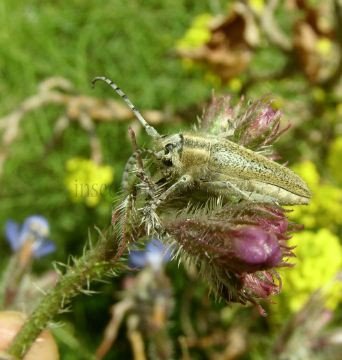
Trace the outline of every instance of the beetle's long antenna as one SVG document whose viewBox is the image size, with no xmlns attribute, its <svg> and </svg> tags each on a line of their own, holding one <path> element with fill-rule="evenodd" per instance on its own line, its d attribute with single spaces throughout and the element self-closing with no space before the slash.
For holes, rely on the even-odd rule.
<svg viewBox="0 0 342 360">
<path fill-rule="evenodd" d="M 148 135 L 149 135 L 154 138 L 158 138 L 162 137 L 160 135 L 155 128 L 148 124 L 147 122 L 139 111 L 133 104 L 127 96 L 114 82 L 107 78 L 102 76 L 98 76 L 100 77 L 95 77 L 92 81 L 92 85 L 94 86 L 97 81 L 100 80 L 106 82 L 126 103 L 132 111 L 141 124 L 145 129 Z"/>
</svg>

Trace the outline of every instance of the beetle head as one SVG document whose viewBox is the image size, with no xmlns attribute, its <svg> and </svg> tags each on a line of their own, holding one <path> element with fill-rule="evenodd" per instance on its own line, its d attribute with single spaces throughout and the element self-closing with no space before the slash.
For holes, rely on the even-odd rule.
<svg viewBox="0 0 342 360">
<path fill-rule="evenodd" d="M 161 138 L 157 140 L 157 156 L 160 160 L 162 165 L 166 169 L 179 168 L 181 164 L 181 157 L 183 149 L 184 139 L 183 134 L 175 134 L 173 135 L 167 135 L 161 136 Z"/>
</svg>

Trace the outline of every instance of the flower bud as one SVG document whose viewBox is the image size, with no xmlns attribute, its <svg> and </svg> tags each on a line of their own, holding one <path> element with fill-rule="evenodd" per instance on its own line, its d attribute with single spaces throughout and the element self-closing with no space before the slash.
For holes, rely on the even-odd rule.
<svg viewBox="0 0 342 360">
<path fill-rule="evenodd" d="M 284 132 L 290 127 L 280 128 L 280 124 L 281 112 L 272 106 L 272 100 L 266 97 L 252 103 L 248 103 L 242 98 L 238 104 L 234 106 L 231 103 L 231 99 L 227 96 L 213 98 L 211 103 L 208 107 L 204 114 L 201 125 L 202 130 L 209 131 L 219 134 L 225 133 L 231 140 L 241 145 L 256 151 L 263 151 L 266 156 L 274 157 L 268 148 L 268 155 L 265 151 L 265 146 L 270 145 Z"/>
<path fill-rule="evenodd" d="M 209 279 L 217 294 L 228 301 L 235 301 L 243 303 L 250 302 L 256 304 L 257 299 L 263 299 L 278 293 L 281 287 L 280 277 L 274 269 L 291 265 L 286 261 L 288 257 L 293 256 L 292 249 L 286 243 L 289 237 L 288 231 L 297 230 L 286 218 L 285 211 L 276 205 L 268 204 L 219 204 L 212 207 L 196 210 L 186 210 L 180 213 L 174 218 L 169 216 L 164 221 L 164 225 L 168 233 L 180 247 L 179 253 L 195 263 L 200 272 Z"/>
<path fill-rule="evenodd" d="M 269 233 L 258 227 L 246 227 L 233 231 L 231 235 L 233 236 L 232 240 L 235 256 L 243 263 L 247 266 L 265 268 L 277 266 L 282 258 L 282 252 L 277 238 L 273 233 Z"/>
</svg>

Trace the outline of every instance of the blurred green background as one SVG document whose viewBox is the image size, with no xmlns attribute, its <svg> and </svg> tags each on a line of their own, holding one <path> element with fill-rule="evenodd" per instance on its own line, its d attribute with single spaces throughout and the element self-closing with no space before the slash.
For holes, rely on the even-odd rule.
<svg viewBox="0 0 342 360">
<path fill-rule="evenodd" d="M 291 121 L 292 127 L 275 146 L 283 162 L 288 162 L 308 183 L 314 193 L 311 206 L 296 209 L 290 215 L 293 220 L 305 225 L 305 231 L 296 235 L 292 241 L 298 248 L 298 267 L 284 270 L 284 292 L 268 308 L 269 318 L 261 318 L 251 308 L 235 305 L 229 307 L 209 297 L 207 287 L 176 264 L 168 264 L 167 271 L 173 288 L 174 310 L 168 323 L 168 330 L 175 347 L 175 358 L 187 359 L 182 352 L 179 339 L 184 335 L 183 319 L 185 306 L 191 306 L 195 335 L 199 337 L 218 332 L 228 332 L 239 324 L 247 341 L 243 351 L 235 357 L 223 356 L 225 345 L 195 346 L 189 350 L 189 359 L 265 359 L 287 320 L 302 306 L 314 290 L 332 283 L 336 272 L 341 271 L 342 185 L 341 167 L 342 149 L 342 95 L 341 74 L 338 70 L 341 53 L 341 24 L 334 17 L 333 2 L 329 2 L 330 18 L 325 18 L 332 30 L 312 31 L 318 38 L 311 48 L 299 45 L 310 41 L 298 29 L 301 23 L 315 30 L 312 20 L 307 20 L 308 7 L 320 18 L 320 2 L 308 2 L 304 7 L 290 1 L 282 2 L 273 12 L 274 20 L 293 46 L 289 49 L 281 48 L 260 25 L 267 3 L 261 0 L 241 2 L 255 18 L 251 29 L 252 41 L 232 19 L 238 1 L 153 0 L 141 1 L 98 0 L 40 1 L 2 0 L 0 4 L 0 119 L 0 135 L 4 134 L 10 113 L 23 111 L 20 103 L 37 92 L 39 84 L 50 77 L 63 77 L 72 84 L 72 90 L 60 89 L 59 94 L 83 95 L 101 99 L 121 100 L 107 87 L 99 83 L 94 91 L 91 87 L 92 77 L 106 75 L 120 85 L 140 110 L 151 109 L 167 115 L 168 119 L 181 118 L 183 122 L 170 121 L 157 127 L 164 133 L 190 127 L 210 99 L 214 88 L 216 94 L 230 93 L 236 102 L 242 94 L 251 99 L 270 93 L 284 115 L 284 124 Z M 127 135 L 128 121 L 103 121 L 97 118 L 90 132 L 85 131 L 80 121 L 72 119 L 61 135 L 56 137 L 55 123 L 66 113 L 66 105 L 51 102 L 24 113 L 13 141 L 2 140 L 0 155 L 4 158 L 0 181 L 0 222 L 2 229 L 9 218 L 21 223 L 28 215 L 41 214 L 49 220 L 52 240 L 57 244 L 57 252 L 35 262 L 33 272 L 38 275 L 50 269 L 52 261 L 66 262 L 70 255 L 80 255 L 93 225 L 104 228 L 110 223 L 113 200 L 120 189 L 121 172 L 132 150 Z M 108 284 L 97 284 L 93 287 L 100 293 L 89 297 L 81 295 L 73 302 L 72 311 L 56 320 L 66 325 L 55 330 L 62 359 L 90 359 L 101 340 L 103 331 L 109 319 L 109 306 L 119 299 L 116 294 L 122 287 L 123 275 Z M 94 159 L 94 149 L 91 145 L 93 131 L 100 146 L 101 159 L 91 171 L 95 180 L 101 182 L 101 166 L 110 166 L 114 181 L 107 180 L 107 191 L 92 204 L 72 197 L 71 185 L 74 180 L 67 165 L 70 159 Z M 224 77 L 210 61 L 212 48 L 207 48 L 200 62 L 191 54 L 192 48 L 200 48 L 210 37 L 208 22 L 219 15 L 226 17 L 230 27 L 225 35 L 229 38 L 235 28 L 238 33 L 227 52 L 241 51 L 247 58 L 238 52 L 236 61 L 242 68 Z M 333 313 L 330 328 L 336 332 L 342 319 L 341 302 L 341 289 L 328 291 L 326 307 Z M 133 358 L 123 325 L 116 342 L 108 355 L 107 359 Z M 0 236 L 3 268 L 11 253 L 4 236 Z M 312 65 L 331 72 L 320 76 L 308 70 Z M 138 136 L 141 144 L 149 144 L 149 139 L 142 134 Z M 313 59 L 314 65 L 304 63 L 307 58 Z M 250 25 L 247 15 L 245 28 Z"/>
</svg>

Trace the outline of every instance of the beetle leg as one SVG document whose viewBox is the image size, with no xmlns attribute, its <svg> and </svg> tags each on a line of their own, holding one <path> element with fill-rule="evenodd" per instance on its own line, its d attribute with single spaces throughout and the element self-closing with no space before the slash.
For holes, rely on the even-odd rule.
<svg viewBox="0 0 342 360">
<path fill-rule="evenodd" d="M 209 192 L 218 193 L 223 196 L 230 194 L 241 198 L 242 199 L 255 202 L 262 202 L 278 204 L 277 197 L 273 196 L 270 194 L 263 194 L 259 192 L 254 190 L 254 184 L 250 182 L 237 180 L 234 179 L 234 181 L 225 180 L 219 181 L 212 181 L 204 183 L 205 189 Z"/>
<path fill-rule="evenodd" d="M 129 186 L 129 180 L 132 175 L 136 170 L 137 160 L 137 153 L 138 151 L 141 155 L 141 150 L 138 150 L 132 154 L 129 158 L 125 165 L 125 166 L 122 177 L 121 183 L 122 189 L 127 190 L 128 190 Z"/>
<path fill-rule="evenodd" d="M 147 206 L 143 210 L 144 215 L 142 219 L 142 223 L 146 223 L 147 227 L 147 233 L 149 234 L 151 230 L 160 228 L 159 218 L 156 212 L 157 208 L 164 202 L 166 201 L 169 196 L 191 185 L 193 181 L 192 177 L 189 175 L 183 175 L 179 180 L 172 185 L 159 196 L 151 200 Z"/>
<path fill-rule="evenodd" d="M 245 200 L 249 200 L 252 194 L 251 192 L 241 190 L 240 188 L 230 181 L 226 180 L 224 181 L 214 181 L 206 182 L 202 183 L 205 188 L 208 192 L 219 193 L 223 195 L 228 192 L 228 193 L 239 197 Z"/>
<path fill-rule="evenodd" d="M 154 203 L 155 209 L 162 203 L 172 194 L 191 185 L 191 184 L 193 180 L 191 176 L 189 175 L 183 175 L 177 182 L 172 185 L 157 198 Z"/>
<path fill-rule="evenodd" d="M 154 190 L 154 185 L 145 171 L 142 160 L 141 156 L 147 154 L 154 157 L 157 155 L 153 151 L 146 149 L 137 149 L 129 158 L 126 163 L 122 177 L 121 184 L 123 190 L 128 192 L 133 185 L 132 184 L 131 179 L 134 175 L 142 180 L 143 183 L 147 185 L 151 198 L 154 193 L 155 189 Z"/>
</svg>

